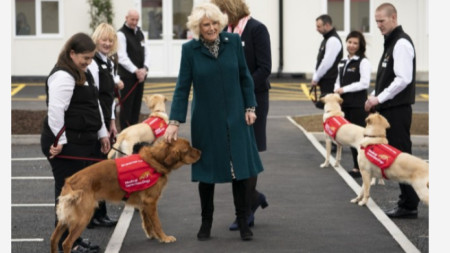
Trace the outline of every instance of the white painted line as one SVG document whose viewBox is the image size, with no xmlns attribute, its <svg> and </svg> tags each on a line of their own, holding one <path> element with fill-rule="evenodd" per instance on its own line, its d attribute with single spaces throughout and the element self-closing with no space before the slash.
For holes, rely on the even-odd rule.
<svg viewBox="0 0 450 253">
<path fill-rule="evenodd" d="M 54 180 L 54 177 L 11 177 L 12 180 Z"/>
<path fill-rule="evenodd" d="M 42 238 L 24 238 L 20 239 L 11 239 L 11 242 L 42 242 L 45 240 Z"/>
<path fill-rule="evenodd" d="M 30 158 L 11 158 L 11 161 L 34 161 L 47 160 L 47 158 L 43 157 L 32 157 Z"/>
<path fill-rule="evenodd" d="M 54 202 L 53 204 L 11 204 L 11 207 L 53 207 L 55 206 Z"/>
<path fill-rule="evenodd" d="M 105 250 L 105 253 L 119 253 L 124 239 L 135 211 L 135 208 L 131 206 L 127 205 L 125 205 L 117 224 Z"/>
<path fill-rule="evenodd" d="M 375 202 L 372 198 L 368 198 L 370 199 L 366 205 L 368 208 L 393 237 L 397 242 L 406 252 L 411 253 L 421 253 L 417 248 L 405 235 L 397 226 L 384 212 Z M 288 120 L 300 129 L 315 147 L 324 158 L 326 157 L 326 150 L 314 136 L 314 135 L 308 132 L 294 120 L 293 121 L 292 117 L 287 116 Z M 361 186 L 351 177 L 343 167 L 335 167 L 331 165 L 335 170 L 344 180 L 356 194 L 359 194 L 361 190 Z M 336 163 L 334 157 L 330 156 L 330 164 Z M 360 206 L 355 205 L 355 209 Z"/>
</svg>

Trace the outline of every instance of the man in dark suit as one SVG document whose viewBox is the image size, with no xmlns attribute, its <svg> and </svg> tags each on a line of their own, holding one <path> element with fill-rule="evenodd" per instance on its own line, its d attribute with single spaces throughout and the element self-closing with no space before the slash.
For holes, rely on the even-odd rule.
<svg viewBox="0 0 450 253">
<path fill-rule="evenodd" d="M 250 16 L 250 11 L 244 0 L 213 0 L 212 3 L 216 4 L 222 11 L 228 15 L 228 21 L 229 25 L 224 30 L 230 32 L 240 34 L 247 65 L 254 81 L 254 89 L 257 102 L 257 106 L 255 110 L 257 118 L 253 126 L 257 145 L 259 153 L 267 149 L 266 140 L 266 125 L 269 106 L 269 89 L 271 88 L 269 78 L 272 66 L 270 38 L 268 30 L 264 24 Z M 260 205 L 263 209 L 268 205 L 264 194 L 256 191 L 257 177 L 253 177 L 248 180 L 248 192 L 251 202 L 247 212 L 249 226 L 254 224 L 254 213 Z M 236 221 L 230 226 L 230 230 L 238 230 Z"/>
</svg>

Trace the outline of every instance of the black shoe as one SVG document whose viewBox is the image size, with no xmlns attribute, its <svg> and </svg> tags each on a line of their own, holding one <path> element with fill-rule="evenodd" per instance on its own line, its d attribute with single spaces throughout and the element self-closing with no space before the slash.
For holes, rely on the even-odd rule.
<svg viewBox="0 0 450 253">
<path fill-rule="evenodd" d="M 77 245 L 72 248 L 71 253 L 97 253 L 100 251 L 96 250 L 91 250 L 80 245 Z M 60 250 L 57 252 L 62 253 L 63 253 L 63 250 Z"/>
<path fill-rule="evenodd" d="M 98 252 L 100 248 L 99 245 L 92 244 L 89 240 L 89 239 L 85 238 L 87 239 L 82 239 L 77 242 L 77 245 L 79 245 L 84 248 L 86 248 L 93 252 Z"/>
<path fill-rule="evenodd" d="M 211 222 L 202 222 L 200 229 L 197 235 L 198 240 L 201 241 L 209 240 L 210 239 L 210 235 L 212 224 Z"/>
<path fill-rule="evenodd" d="M 247 218 L 247 222 L 249 227 L 253 227 L 254 225 L 254 215 L 253 213 Z M 239 229 L 239 227 L 237 223 L 237 220 L 236 220 L 229 226 L 229 230 L 231 231 L 235 231 Z"/>
<path fill-rule="evenodd" d="M 238 223 L 239 228 L 240 232 L 240 236 L 242 240 L 247 241 L 252 240 L 253 234 L 248 225 L 245 219 L 241 220 L 238 219 L 237 223 Z"/>
<path fill-rule="evenodd" d="M 386 211 L 385 212 L 385 213 L 388 217 L 393 218 L 401 218 L 412 219 L 416 219 L 418 216 L 418 211 L 416 210 L 410 210 L 399 207 L 394 207 L 396 208 Z"/>
<path fill-rule="evenodd" d="M 117 224 L 117 220 L 111 220 L 107 215 L 103 217 L 94 218 L 91 219 L 91 220 L 87 227 L 89 228 L 100 227 L 112 227 L 116 225 Z"/>
<path fill-rule="evenodd" d="M 352 170 L 347 172 L 354 178 L 360 178 L 361 176 L 361 175 L 360 171 L 358 171 Z"/>
</svg>

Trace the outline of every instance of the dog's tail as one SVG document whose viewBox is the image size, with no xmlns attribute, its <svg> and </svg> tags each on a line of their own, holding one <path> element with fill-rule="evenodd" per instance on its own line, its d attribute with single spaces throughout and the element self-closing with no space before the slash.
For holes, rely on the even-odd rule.
<svg viewBox="0 0 450 253">
<path fill-rule="evenodd" d="M 56 210 L 56 215 L 57 213 L 58 220 L 65 224 L 66 224 L 71 215 L 74 208 L 81 203 L 83 196 L 83 191 L 79 190 L 72 190 L 71 186 L 66 184 L 63 189 L 64 195 L 60 195 L 58 198 L 58 202 Z"/>
<path fill-rule="evenodd" d="M 117 151 L 115 150 L 121 150 L 121 145 L 123 141 L 123 135 L 118 135 L 117 138 L 116 142 L 114 143 L 113 147 L 109 152 L 107 157 L 109 158 L 107 159 L 114 159 L 119 157 L 119 155 Z"/>
</svg>

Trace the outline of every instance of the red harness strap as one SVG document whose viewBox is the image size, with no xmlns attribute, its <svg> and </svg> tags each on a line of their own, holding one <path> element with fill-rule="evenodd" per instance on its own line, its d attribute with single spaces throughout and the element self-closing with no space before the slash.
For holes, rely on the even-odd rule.
<svg viewBox="0 0 450 253">
<path fill-rule="evenodd" d="M 339 128 L 344 125 L 350 123 L 350 122 L 343 117 L 341 116 L 335 116 L 327 118 L 323 124 L 324 131 L 331 137 L 334 139 Z"/>
<path fill-rule="evenodd" d="M 161 118 L 159 117 L 154 116 L 150 117 L 142 122 L 144 123 L 149 125 L 149 126 L 152 130 L 156 138 L 160 137 L 160 136 L 164 135 L 165 132 L 167 127 L 167 123 Z"/>
<path fill-rule="evenodd" d="M 156 184 L 161 174 L 155 171 L 155 169 L 153 168 L 141 158 L 139 154 L 132 155 L 115 159 L 116 164 L 119 183 L 120 186 L 126 193 L 123 200 L 127 200 L 131 193 L 138 191 L 144 190 Z"/>
<path fill-rule="evenodd" d="M 374 145 L 369 145 L 365 147 L 361 147 L 365 152 L 365 154 L 368 160 L 375 165 L 381 169 L 381 171 L 383 178 L 388 179 L 385 174 L 385 170 L 388 169 L 400 153 L 402 153 L 401 151 L 397 149 L 390 145 L 384 144 L 372 144 Z"/>
</svg>

